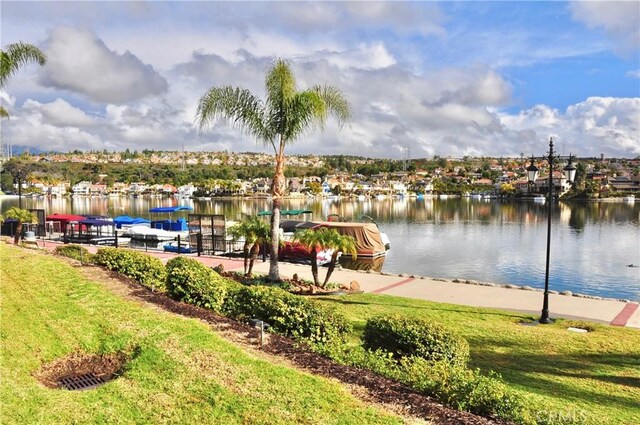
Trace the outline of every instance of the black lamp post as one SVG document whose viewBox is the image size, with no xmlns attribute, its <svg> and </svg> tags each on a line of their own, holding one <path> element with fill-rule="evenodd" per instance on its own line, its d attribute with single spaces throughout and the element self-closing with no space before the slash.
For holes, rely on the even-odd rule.
<svg viewBox="0 0 640 425">
<path fill-rule="evenodd" d="M 560 156 L 554 156 L 553 145 L 553 141 L 550 137 L 549 146 L 549 152 L 545 159 L 547 159 L 549 166 L 548 189 L 548 209 L 546 259 L 545 278 L 545 286 L 542 312 L 539 321 L 542 324 L 553 323 L 549 316 L 549 279 L 550 257 L 551 221 L 552 214 L 554 186 L 553 181 L 553 168 L 554 160 Z M 572 154 L 568 158 L 568 163 L 563 170 L 568 181 L 572 183 L 575 177 L 576 169 L 572 161 Z M 534 159 L 532 155 L 532 163 L 527 169 L 529 182 L 535 182 L 538 174 L 538 169 L 533 163 Z"/>
</svg>

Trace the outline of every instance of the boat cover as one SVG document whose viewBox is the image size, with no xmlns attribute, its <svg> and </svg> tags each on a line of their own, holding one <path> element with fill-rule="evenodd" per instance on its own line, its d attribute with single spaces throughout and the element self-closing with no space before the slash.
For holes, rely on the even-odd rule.
<svg viewBox="0 0 640 425">
<path fill-rule="evenodd" d="M 321 222 L 318 227 L 324 227 L 337 230 L 340 234 L 354 237 L 356 241 L 356 245 L 359 257 L 362 256 L 368 257 L 381 255 L 386 253 L 385 245 L 382 240 L 380 231 L 375 223 L 340 222 Z"/>
</svg>

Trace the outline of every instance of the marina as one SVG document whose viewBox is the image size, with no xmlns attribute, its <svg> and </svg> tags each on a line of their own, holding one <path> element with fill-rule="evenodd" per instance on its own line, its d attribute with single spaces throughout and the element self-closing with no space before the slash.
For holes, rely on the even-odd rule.
<svg viewBox="0 0 640 425">
<path fill-rule="evenodd" d="M 378 258 L 341 258 L 342 266 L 348 268 L 434 277 L 520 285 L 541 289 L 544 279 L 546 204 L 533 201 L 505 201 L 468 198 L 404 198 L 376 200 L 286 199 L 282 209 L 312 211 L 304 219 L 324 220 L 335 214 L 353 222 L 365 215 L 371 217 L 389 238 L 392 244 L 386 255 Z M 640 257 L 640 203 L 622 202 L 560 202 L 555 205 L 552 218 L 553 234 L 551 244 L 554 260 L 551 265 L 550 288 L 557 291 L 568 291 L 603 297 L 640 300 Z M 243 215 L 255 215 L 270 208 L 269 199 L 220 199 L 209 201 L 169 198 L 116 197 L 112 198 L 68 198 L 23 200 L 27 208 L 42 208 L 49 214 L 53 212 L 119 217 L 124 214 L 151 221 L 150 208 L 183 205 L 191 207 L 194 215 L 217 215 L 229 221 L 239 220 Z M 167 241 L 138 241 L 131 239 L 131 247 L 162 250 Z M 18 203 L 16 198 L 2 198 L 0 202 L 3 211 Z M 226 242 L 212 237 L 211 244 L 217 244 L 220 250 L 227 249 Z M 187 246 L 188 240 L 182 237 L 181 245 Z M 215 228 L 210 224 L 206 224 L 207 232 Z M 224 222 L 216 224 L 220 230 Z"/>
</svg>

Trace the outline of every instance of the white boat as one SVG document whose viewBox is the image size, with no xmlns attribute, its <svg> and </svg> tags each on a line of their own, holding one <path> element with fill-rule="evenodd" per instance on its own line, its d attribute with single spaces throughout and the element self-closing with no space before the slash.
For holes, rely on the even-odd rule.
<svg viewBox="0 0 640 425">
<path fill-rule="evenodd" d="M 545 203 L 546 201 L 546 197 L 542 195 L 538 195 L 533 198 L 533 200 L 534 202 L 539 203 Z"/>
<path fill-rule="evenodd" d="M 634 203 L 635 201 L 635 196 L 633 195 L 630 195 L 623 197 L 623 201 L 630 203 Z"/>
<path fill-rule="evenodd" d="M 123 235 L 132 239 L 151 241 L 168 241 L 175 240 L 179 236 L 186 239 L 188 236 L 188 232 L 178 232 L 152 228 L 144 225 L 133 225 L 123 233 Z"/>
</svg>

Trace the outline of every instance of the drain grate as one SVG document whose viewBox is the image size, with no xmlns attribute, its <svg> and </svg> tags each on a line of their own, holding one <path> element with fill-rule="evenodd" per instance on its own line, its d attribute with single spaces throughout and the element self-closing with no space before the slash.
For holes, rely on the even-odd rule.
<svg viewBox="0 0 640 425">
<path fill-rule="evenodd" d="M 83 375 L 67 377 L 62 378 L 58 381 L 59 385 L 69 390 L 82 390 L 91 389 L 99 386 L 105 383 L 107 381 L 102 378 L 97 376 L 93 373 L 88 373 Z"/>
</svg>

